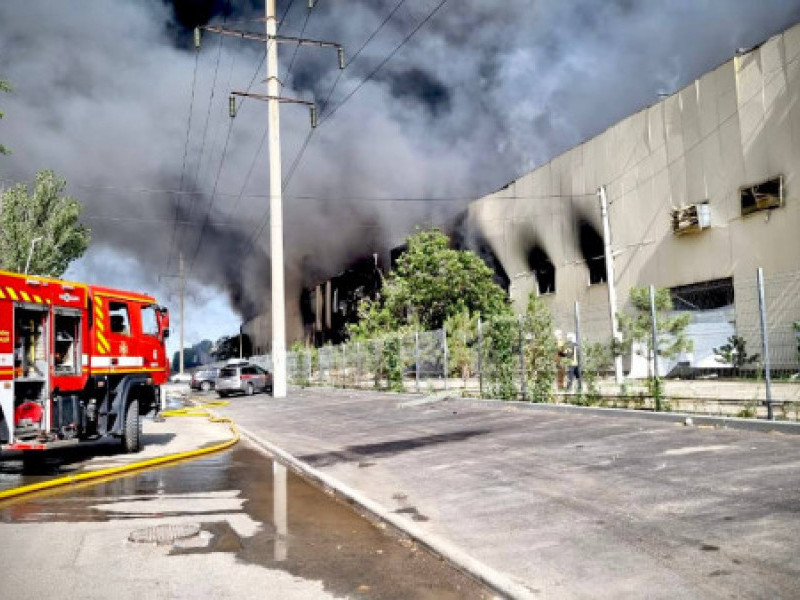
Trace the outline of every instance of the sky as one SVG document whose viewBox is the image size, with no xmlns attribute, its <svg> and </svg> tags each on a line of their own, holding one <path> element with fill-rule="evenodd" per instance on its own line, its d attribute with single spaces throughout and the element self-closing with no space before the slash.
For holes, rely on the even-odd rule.
<svg viewBox="0 0 800 600">
<path fill-rule="evenodd" d="M 346 68 L 340 72 L 333 49 L 279 45 L 281 94 L 317 103 L 321 124 L 312 132 L 306 107 L 283 103 L 281 113 L 287 289 L 291 303 L 303 287 L 327 279 L 355 260 L 395 246 L 418 225 L 450 225 L 469 203 L 602 131 L 628 115 L 677 90 L 733 56 L 800 21 L 800 0 L 448 0 L 320 0 L 311 12 L 304 0 L 277 0 L 281 34 L 337 42 L 345 46 Z M 228 117 L 229 90 L 264 92 L 264 43 L 205 33 L 200 52 L 193 49 L 191 28 L 208 23 L 262 32 L 263 2 L 252 0 L 4 0 L 0 5 L 0 77 L 14 85 L 14 92 L 0 95 L 0 141 L 14 152 L 0 159 L 0 186 L 32 181 L 35 171 L 49 167 L 68 180 L 68 192 L 84 205 L 83 221 L 93 230 L 91 248 L 66 274 L 72 279 L 152 293 L 171 308 L 173 329 L 177 332 L 179 256 L 187 271 L 186 344 L 236 333 L 242 318 L 269 309 L 269 245 L 266 105 L 256 100 L 241 101 L 236 119 Z"/>
</svg>

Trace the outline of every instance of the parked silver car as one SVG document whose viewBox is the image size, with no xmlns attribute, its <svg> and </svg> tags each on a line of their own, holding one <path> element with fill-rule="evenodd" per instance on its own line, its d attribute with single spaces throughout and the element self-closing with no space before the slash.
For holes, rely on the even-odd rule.
<svg viewBox="0 0 800 600">
<path fill-rule="evenodd" d="M 189 386 L 193 389 L 198 389 L 203 391 L 207 391 L 214 389 L 219 372 L 219 369 L 215 368 L 206 368 L 194 372 Z"/>
<path fill-rule="evenodd" d="M 229 365 L 220 369 L 215 385 L 218 395 L 224 397 L 230 394 L 239 393 L 251 395 L 259 391 L 272 393 L 272 374 L 256 365 L 246 364 Z"/>
</svg>

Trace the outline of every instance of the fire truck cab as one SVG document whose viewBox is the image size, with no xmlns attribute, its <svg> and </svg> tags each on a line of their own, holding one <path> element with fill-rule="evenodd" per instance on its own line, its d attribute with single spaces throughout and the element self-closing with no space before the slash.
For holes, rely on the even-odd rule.
<svg viewBox="0 0 800 600">
<path fill-rule="evenodd" d="M 118 437 L 128 453 L 141 449 L 141 416 L 160 408 L 160 386 L 167 381 L 169 366 L 164 344 L 169 332 L 168 311 L 148 295 L 47 278 L 0 271 L 0 450 L 46 450 L 106 436 Z"/>
</svg>

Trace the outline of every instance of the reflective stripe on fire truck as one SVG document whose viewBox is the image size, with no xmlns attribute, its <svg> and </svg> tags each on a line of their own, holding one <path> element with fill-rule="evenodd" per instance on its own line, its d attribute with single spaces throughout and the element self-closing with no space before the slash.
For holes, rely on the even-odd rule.
<svg viewBox="0 0 800 600">
<path fill-rule="evenodd" d="M 4 292 L 2 288 L 0 288 L 0 300 L 4 300 L 7 297 L 15 301 L 21 297 L 23 301 L 28 302 L 32 301 L 38 304 L 42 304 L 43 302 L 42 298 L 38 295 L 34 294 L 29 294 L 23 290 L 15 290 L 7 285 Z M 48 305 L 51 300 L 47 300 Z"/>
<path fill-rule="evenodd" d="M 93 356 L 91 359 L 91 365 L 93 369 L 113 366 L 121 369 L 133 367 L 140 367 L 144 366 L 144 359 L 141 357 L 121 357 L 123 356 L 113 357 L 109 356 L 99 357 Z M 116 360 L 116 364 L 112 363 Z"/>
<path fill-rule="evenodd" d="M 96 333 L 98 341 L 98 349 L 102 350 L 103 355 L 109 351 L 110 351 L 110 345 L 101 332 L 97 331 Z"/>
<path fill-rule="evenodd" d="M 6 367 L 13 368 L 13 353 L 2 353 L 0 356 L 0 368 Z"/>
</svg>

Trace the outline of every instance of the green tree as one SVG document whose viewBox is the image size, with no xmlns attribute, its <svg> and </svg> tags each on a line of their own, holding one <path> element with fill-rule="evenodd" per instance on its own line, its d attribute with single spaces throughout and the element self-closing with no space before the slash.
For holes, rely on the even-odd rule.
<svg viewBox="0 0 800 600">
<path fill-rule="evenodd" d="M 659 355 L 668 358 L 675 358 L 680 352 L 692 351 L 693 343 L 686 335 L 685 331 L 689 324 L 691 316 L 687 313 L 681 314 L 671 314 L 674 309 L 669 290 L 665 288 L 655 288 L 655 304 L 657 339 Z M 629 347 L 633 342 L 647 346 L 648 365 L 652 362 L 652 328 L 650 310 L 649 288 L 633 286 L 630 291 L 630 300 L 635 310 L 634 314 L 618 314 L 619 324 L 624 347 Z"/>
<path fill-rule="evenodd" d="M 473 342 L 476 338 L 478 314 L 471 315 L 465 310 L 454 315 L 449 316 L 445 322 L 445 329 L 447 333 L 448 364 L 450 372 L 448 376 L 454 375 L 461 376 L 466 388 L 466 381 L 471 375 L 476 359 L 476 355 L 473 346 Z"/>
<path fill-rule="evenodd" d="M 0 208 L 0 268 L 21 272 L 25 269 L 26 262 L 34 238 L 40 238 L 34 245 L 30 263 L 29 272 L 39 275 L 57 277 L 62 275 L 72 261 L 83 255 L 89 245 L 90 231 L 79 223 L 81 207 L 78 201 L 64 194 L 67 182 L 49 170 L 37 171 L 32 191 L 24 184 L 18 184 L 4 191 Z"/>
<path fill-rule="evenodd" d="M 758 353 L 749 355 L 746 350 L 746 340 L 742 337 L 734 334 L 728 338 L 727 343 L 718 348 L 713 348 L 714 355 L 719 361 L 733 366 L 734 374 L 739 374 L 742 367 L 757 362 L 761 356 Z"/>
<path fill-rule="evenodd" d="M 486 346 L 486 351 L 484 367 L 490 397 L 513 401 L 517 396 L 517 388 L 515 384 L 515 371 L 519 360 L 518 347 L 518 321 L 511 313 L 495 317 L 488 322 L 485 336 Z"/>
<path fill-rule="evenodd" d="M 13 88 L 6 80 L 0 79 L 0 92 L 11 92 Z M 4 154 L 6 155 L 12 153 L 9 149 L 2 144 L 0 144 L 0 154 Z M 4 112 L 0 109 L 0 119 L 4 118 Z"/>
<path fill-rule="evenodd" d="M 534 293 L 530 293 L 523 322 L 523 329 L 525 337 L 524 348 L 526 371 L 531 399 L 535 402 L 545 402 L 550 400 L 556 375 L 556 365 L 557 343 L 554 333 L 552 317 L 549 309 L 541 298 Z"/>
<path fill-rule="evenodd" d="M 456 250 L 449 247 L 449 239 L 438 228 L 428 230 L 420 230 L 406 239 L 408 248 L 398 259 L 396 269 L 386 277 L 379 300 L 363 302 L 359 312 L 359 322 L 349 329 L 352 335 L 368 337 L 380 332 L 397 331 L 404 326 L 411 326 L 426 330 L 440 329 L 448 318 L 466 311 L 471 315 L 479 313 L 488 318 L 503 313 L 508 307 L 508 296 L 493 280 L 493 271 L 474 252 Z"/>
</svg>

